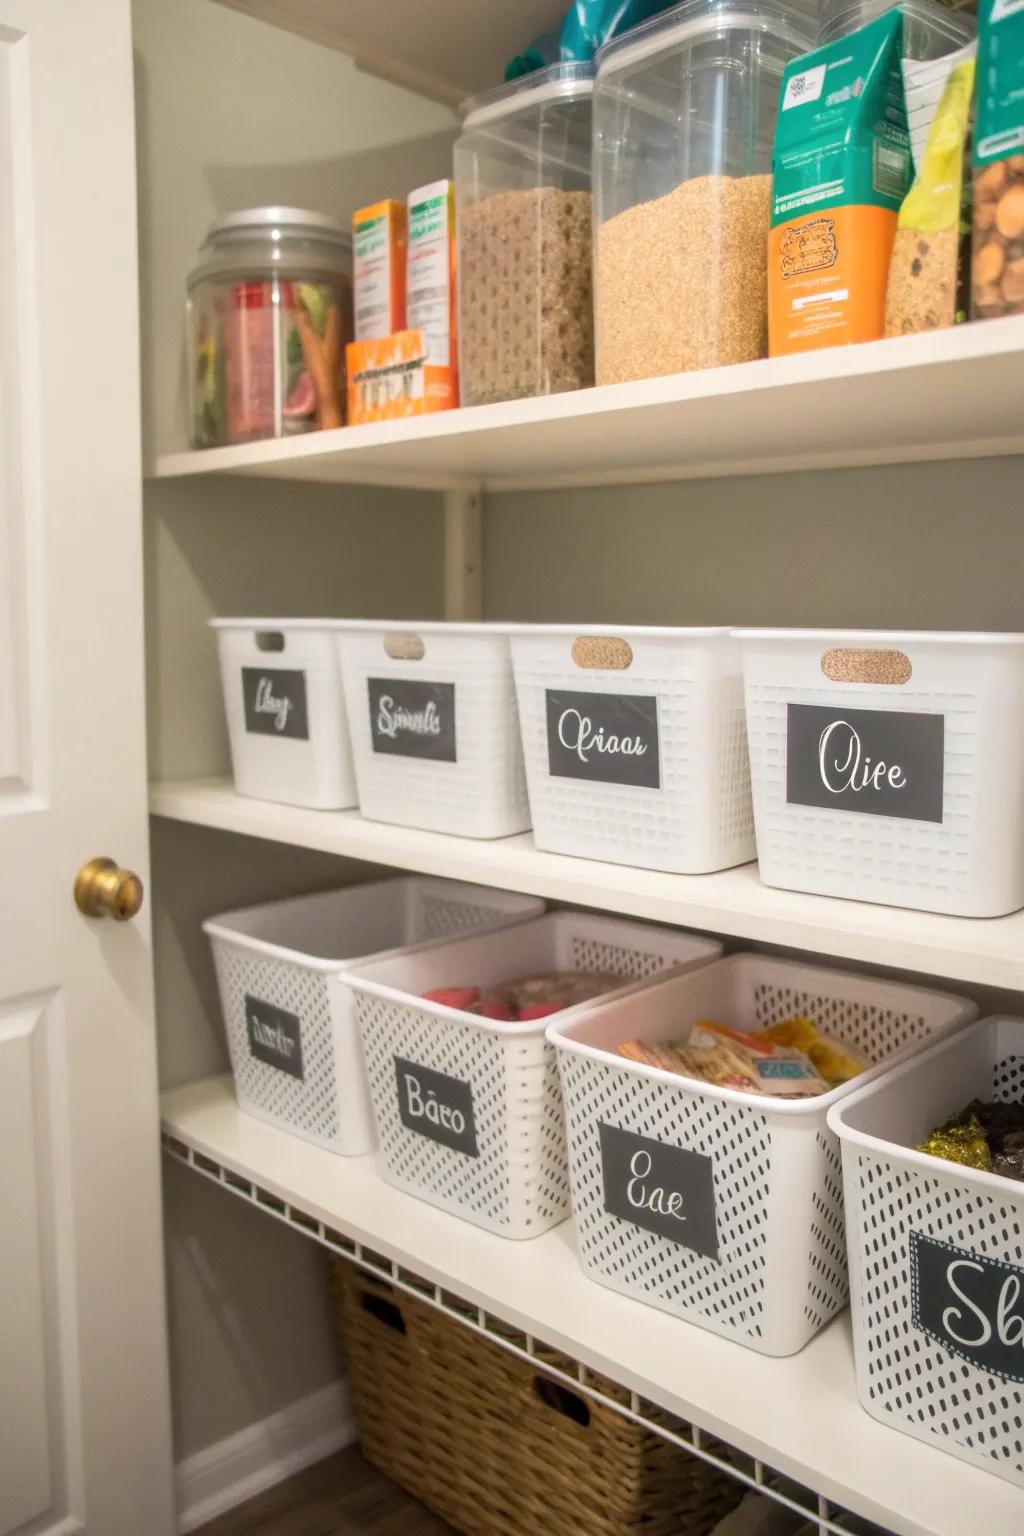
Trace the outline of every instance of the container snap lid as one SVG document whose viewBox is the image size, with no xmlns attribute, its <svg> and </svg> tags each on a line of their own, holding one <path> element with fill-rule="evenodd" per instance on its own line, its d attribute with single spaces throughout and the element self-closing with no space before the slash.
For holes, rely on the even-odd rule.
<svg viewBox="0 0 1024 1536">
<path fill-rule="evenodd" d="M 550 100 L 569 100 L 592 93 L 596 67 L 590 60 L 558 63 L 541 70 L 537 70 L 467 99 L 459 109 L 463 123 L 470 126 Z"/>
<path fill-rule="evenodd" d="M 250 230 L 265 233 L 274 230 L 290 233 L 304 233 L 350 246 L 352 237 L 339 219 L 316 211 L 277 205 L 236 210 L 218 219 L 211 225 L 207 236 L 208 240 L 222 234 L 236 234 Z"/>
<path fill-rule="evenodd" d="M 952 51 L 973 39 L 977 32 L 977 16 L 962 9 L 955 9 L 943 0 L 900 0 L 899 6 L 905 20 L 927 28 L 948 41 L 948 51 Z M 823 0 L 818 37 L 819 44 L 825 44 L 845 36 L 891 9 L 897 4 L 897 0 Z M 907 27 L 904 31 L 904 54 L 910 58 L 907 47 Z"/>
<path fill-rule="evenodd" d="M 689 41 L 722 29 L 747 29 L 792 39 L 808 52 L 814 45 L 817 16 L 817 0 L 683 0 L 677 4 L 613 39 L 599 49 L 595 57 L 599 74 L 609 66 L 616 68 L 671 49 L 678 42 Z"/>
</svg>

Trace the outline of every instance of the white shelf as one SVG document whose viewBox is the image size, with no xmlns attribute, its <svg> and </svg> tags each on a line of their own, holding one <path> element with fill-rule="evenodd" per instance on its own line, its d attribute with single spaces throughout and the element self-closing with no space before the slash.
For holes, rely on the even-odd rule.
<svg viewBox="0 0 1024 1536">
<path fill-rule="evenodd" d="M 1020 381 L 1024 367 L 1024 316 L 938 332 L 543 398 L 505 403 L 253 444 L 166 455 L 156 462 L 158 478 L 218 473 L 306 481 L 437 489 L 517 490 L 684 479 L 1024 452 L 1024 416 L 1020 408 Z"/>
<path fill-rule="evenodd" d="M 570 1222 L 529 1243 L 509 1243 L 392 1189 L 377 1176 L 373 1158 L 339 1158 L 238 1112 L 229 1077 L 208 1079 L 168 1092 L 163 1096 L 163 1124 L 169 1135 L 292 1207 L 458 1295 L 678 1415 L 902 1536 L 1009 1536 L 1024 1529 L 1024 1492 L 873 1421 L 857 1403 L 848 1319 L 838 1319 L 797 1356 L 772 1360 L 590 1283 L 579 1270 Z"/>
<path fill-rule="evenodd" d="M 437 0 L 390 0 L 384 5 L 371 0 L 220 0 L 229 7 L 352 56 L 361 67 L 438 100 L 456 105 L 472 93 L 501 83 L 507 60 L 521 52 L 530 40 L 561 20 L 565 0 L 516 0 L 516 5 L 499 4 L 497 0 L 445 0 L 440 24 Z"/>
<path fill-rule="evenodd" d="M 1024 991 L 1024 913 L 991 920 L 953 918 L 771 889 L 761 884 L 754 864 L 706 877 L 670 875 L 540 852 L 529 834 L 485 842 L 366 821 L 358 812 L 309 811 L 236 796 L 229 780 L 164 781 L 151 786 L 150 810 L 164 817 L 422 873 L 450 877 L 675 925 L 970 983 Z"/>
</svg>

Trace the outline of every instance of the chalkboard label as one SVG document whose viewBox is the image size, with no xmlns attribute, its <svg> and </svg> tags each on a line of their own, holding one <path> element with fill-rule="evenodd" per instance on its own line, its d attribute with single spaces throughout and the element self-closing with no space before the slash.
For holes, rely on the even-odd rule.
<svg viewBox="0 0 1024 1536">
<path fill-rule="evenodd" d="M 548 689 L 546 693 L 549 772 L 551 776 L 660 789 L 660 762 L 657 697 L 641 695 L 618 695 Z"/>
<path fill-rule="evenodd" d="M 989 1375 L 1024 1383 L 1024 1269 L 959 1248 L 916 1231 L 910 1231 L 910 1246 L 913 1325 L 946 1349 Z"/>
<path fill-rule="evenodd" d="M 710 1156 L 650 1139 L 599 1121 L 605 1209 L 615 1216 L 713 1259 L 718 1259 L 718 1247 L 712 1161 Z"/>
<path fill-rule="evenodd" d="M 250 1052 L 255 1059 L 304 1081 L 304 1070 L 300 1020 L 296 1015 L 250 995 L 244 997 L 245 1016 Z"/>
<path fill-rule="evenodd" d="M 368 691 L 372 746 L 375 753 L 451 762 L 456 762 L 455 684 L 444 683 L 368 678 Z"/>
<path fill-rule="evenodd" d="M 394 1060 L 396 1075 L 400 1118 L 405 1127 L 440 1144 L 471 1157 L 478 1157 L 471 1086 L 466 1082 L 396 1056 Z"/>
<path fill-rule="evenodd" d="M 787 734 L 787 803 L 879 816 L 940 823 L 943 819 L 944 725 L 943 715 L 838 708 L 790 703 L 788 707 Z"/>
<path fill-rule="evenodd" d="M 243 667 L 242 674 L 245 728 L 249 733 L 309 740 L 308 710 L 305 673 L 298 670 Z"/>
</svg>

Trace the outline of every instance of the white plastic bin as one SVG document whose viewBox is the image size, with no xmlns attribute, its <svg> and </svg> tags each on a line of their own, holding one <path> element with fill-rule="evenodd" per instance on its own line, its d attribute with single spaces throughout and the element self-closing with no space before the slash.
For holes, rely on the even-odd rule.
<svg viewBox="0 0 1024 1536">
<path fill-rule="evenodd" d="M 202 924 L 211 941 L 239 1107 L 261 1119 L 343 1155 L 360 1155 L 373 1147 L 372 1121 L 350 991 L 328 981 L 354 958 L 442 942 L 462 933 L 488 931 L 538 916 L 544 905 L 537 899 L 444 880 L 406 876 L 233 911 L 208 920 Z"/>
<path fill-rule="evenodd" d="M 678 873 L 706 873 L 749 861 L 755 857 L 740 648 L 727 629 L 565 626 L 516 628 L 511 641 L 534 834 L 539 849 Z"/>
<path fill-rule="evenodd" d="M 855 1092 L 829 1112 L 829 1124 L 841 1141 L 857 1382 L 861 1404 L 874 1418 L 1024 1487 L 1024 1184 L 916 1152 L 912 1147 L 975 1098 L 1019 1102 L 1024 1096 L 1024 1018 L 991 1017 L 929 1049 L 880 1081 Z"/>
<path fill-rule="evenodd" d="M 356 806 L 357 796 L 335 638 L 329 620 L 217 619 L 210 623 L 217 636 L 235 786 L 239 795 L 317 809 L 342 809 Z"/>
<path fill-rule="evenodd" d="M 861 631 L 742 630 L 747 716 L 760 876 L 767 885 L 964 916 L 998 916 L 1024 906 L 1024 635 Z"/>
<path fill-rule="evenodd" d="M 423 1000 L 421 993 L 447 985 L 475 985 L 485 989 L 519 977 L 555 970 L 603 970 L 621 977 L 626 990 L 672 967 L 704 964 L 721 954 L 719 943 L 677 931 L 610 917 L 563 911 L 497 933 L 346 969 L 342 982 L 353 989 L 380 1146 L 383 1177 L 391 1184 L 504 1237 L 522 1239 L 539 1235 L 569 1214 L 569 1196 L 562 1111 L 554 1052 L 545 1042 L 544 1022 L 500 1023 Z M 438 1113 L 429 1119 L 424 1110 L 435 1101 Z M 592 1006 L 582 1003 L 563 1016 Z"/>
<path fill-rule="evenodd" d="M 753 1031 L 794 1016 L 809 1017 L 824 1031 L 866 1051 L 878 1064 L 856 1081 L 865 1082 L 908 1053 L 974 1018 L 976 1008 L 958 997 L 838 970 L 744 953 L 651 987 L 626 1001 L 612 1001 L 551 1021 L 547 1036 L 558 1051 L 565 1107 L 574 1214 L 583 1269 L 596 1281 L 771 1356 L 796 1353 L 846 1303 L 848 1294 L 838 1145 L 825 1126 L 828 1107 L 852 1091 L 852 1084 L 810 1099 L 787 1101 L 705 1084 L 622 1058 L 616 1047 L 627 1038 L 658 1042 L 681 1039 L 702 1018 Z M 663 1192 L 653 1203 L 671 1208 L 671 1215 L 652 1214 L 648 1204 L 657 1189 Z"/>
<path fill-rule="evenodd" d="M 338 636 L 361 811 L 370 819 L 478 838 L 498 838 L 528 829 L 529 816 L 507 626 L 408 622 L 382 625 L 359 632 L 339 628 Z"/>
</svg>

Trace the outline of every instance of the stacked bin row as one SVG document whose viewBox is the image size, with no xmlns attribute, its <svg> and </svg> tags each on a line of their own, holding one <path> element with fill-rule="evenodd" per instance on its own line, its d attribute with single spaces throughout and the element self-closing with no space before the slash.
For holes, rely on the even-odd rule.
<svg viewBox="0 0 1024 1536">
<path fill-rule="evenodd" d="M 796 1352 L 852 1298 L 860 1396 L 869 1412 L 1024 1485 L 1015 1421 L 1023 1404 L 1018 1335 L 1024 1200 L 1001 1174 L 945 1163 L 914 1148 L 969 1098 L 1018 1102 L 1024 1082 L 1024 1021 L 976 1019 L 972 1002 L 931 989 L 753 953 L 724 957 L 717 941 L 624 919 L 544 908 L 534 899 L 411 876 L 231 914 L 209 921 L 239 1105 L 284 1130 L 346 1155 L 377 1151 L 380 1176 L 396 1187 L 505 1238 L 532 1239 L 572 1215 L 583 1271 L 599 1283 L 768 1355 Z M 1020 907 L 1024 804 L 1024 636 L 284 622 L 222 621 L 218 632 L 239 790 L 322 806 L 355 805 L 381 820 L 481 837 L 518 833 L 533 819 L 535 844 L 563 853 L 697 875 L 752 858 L 754 825 L 767 883 L 968 914 Z M 794 1018 L 809 1018 L 870 1060 L 852 1081 L 795 1101 L 700 1080 L 621 1054 L 623 1042 L 672 1043 L 708 1018 L 756 1033 Z M 490 1017 L 445 992 L 467 980 L 488 993 L 530 973 L 602 973 L 604 993 L 529 1022 Z"/>
</svg>

